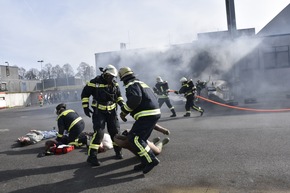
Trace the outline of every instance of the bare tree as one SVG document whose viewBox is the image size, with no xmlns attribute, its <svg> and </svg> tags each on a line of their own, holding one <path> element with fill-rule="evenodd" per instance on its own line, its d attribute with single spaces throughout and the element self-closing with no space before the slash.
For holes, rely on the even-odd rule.
<svg viewBox="0 0 290 193">
<path fill-rule="evenodd" d="M 25 77 L 26 79 L 31 80 L 39 80 L 40 78 L 40 72 L 35 68 L 31 68 L 30 70 L 26 72 Z"/>
<path fill-rule="evenodd" d="M 52 77 L 55 78 L 65 78 L 65 74 L 62 68 L 58 65 L 54 66 L 56 67 L 52 67 Z"/>
<path fill-rule="evenodd" d="M 19 79 L 24 79 L 25 77 L 26 71 L 27 70 L 22 67 L 18 67 L 18 71 Z"/>
<path fill-rule="evenodd" d="M 66 75 L 66 76 L 70 77 L 74 76 L 74 71 L 71 65 L 67 63 L 68 64 L 64 64 L 63 66 L 63 70 Z"/>
<path fill-rule="evenodd" d="M 48 63 L 44 66 L 43 71 L 43 75 L 44 79 L 51 79 L 52 77 L 52 67 L 53 69 L 52 64 Z"/>
<path fill-rule="evenodd" d="M 81 63 L 80 63 L 77 69 L 78 73 L 75 75 L 81 77 L 81 78 L 84 82 L 88 81 L 92 78 L 91 73 L 91 67 L 89 66 L 90 65 L 84 62 L 83 62 Z"/>
</svg>

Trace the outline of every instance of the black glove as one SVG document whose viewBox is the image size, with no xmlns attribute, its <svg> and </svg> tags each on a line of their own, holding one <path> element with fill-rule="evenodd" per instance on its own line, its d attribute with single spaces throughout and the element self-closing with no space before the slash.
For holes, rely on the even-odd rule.
<svg viewBox="0 0 290 193">
<path fill-rule="evenodd" d="M 174 91 L 175 94 L 179 94 L 179 92 L 178 91 Z"/>
<path fill-rule="evenodd" d="M 122 112 L 120 113 L 120 117 L 125 123 L 127 120 L 125 117 L 128 115 L 126 113 Z"/>
<path fill-rule="evenodd" d="M 84 108 L 84 112 L 86 116 L 91 117 L 90 113 L 94 113 L 93 112 L 89 107 L 85 107 L 87 108 Z"/>
</svg>

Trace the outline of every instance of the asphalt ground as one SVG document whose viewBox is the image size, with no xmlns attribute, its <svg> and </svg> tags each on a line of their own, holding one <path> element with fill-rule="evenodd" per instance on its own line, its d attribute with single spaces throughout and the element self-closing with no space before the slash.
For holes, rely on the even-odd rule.
<svg viewBox="0 0 290 193">
<path fill-rule="evenodd" d="M 237 110 L 205 103 L 200 104 L 206 111 L 201 118 L 198 113 L 193 111 L 190 118 L 183 118 L 184 110 L 183 105 L 176 105 L 178 118 L 169 118 L 170 112 L 166 106 L 162 107 L 162 117 L 158 123 L 170 130 L 170 142 L 164 147 L 162 152 L 158 157 L 161 163 L 146 175 L 132 170 L 134 165 L 139 163 L 138 159 L 128 150 L 123 150 L 124 160 L 115 160 L 113 149 L 98 155 L 103 164 L 98 167 L 92 167 L 85 162 L 87 157 L 85 148 L 76 149 L 69 153 L 62 155 L 54 155 L 41 158 L 37 158 L 37 154 L 42 151 L 45 141 L 25 147 L 19 147 L 15 145 L 15 140 L 20 136 L 26 134 L 30 129 L 49 130 L 56 126 L 56 116 L 54 112 L 55 105 L 47 105 L 43 107 L 34 106 L 30 107 L 5 109 L 0 110 L 0 192 L 24 193 L 28 192 L 53 193 L 70 193 L 114 192 L 143 193 L 148 192 L 167 193 L 189 193 L 240 192 L 244 193 L 253 192 L 290 192 L 290 135 L 289 122 L 290 112 L 257 113 Z M 81 102 L 68 103 L 68 108 L 74 109 L 84 118 L 86 125 L 86 131 L 92 131 L 92 124 L 90 118 L 84 116 L 81 107 Z M 269 108 L 289 108 L 290 104 L 287 100 L 282 103 L 277 102 L 269 104 Z M 134 121 L 130 118 L 126 123 L 121 122 L 121 130 L 129 129 Z M 154 131 L 150 139 L 159 136 L 163 139 L 164 135 Z M 251 104 L 246 107 L 259 108 L 259 104 Z"/>
</svg>

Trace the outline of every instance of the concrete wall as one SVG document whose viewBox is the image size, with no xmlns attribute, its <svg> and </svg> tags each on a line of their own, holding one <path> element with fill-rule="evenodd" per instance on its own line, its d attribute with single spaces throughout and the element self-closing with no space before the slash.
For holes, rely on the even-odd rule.
<svg viewBox="0 0 290 193">
<path fill-rule="evenodd" d="M 32 94 L 30 93 L 12 93 L 6 94 L 8 93 L 1 92 L 0 95 L 0 108 L 7 108 L 20 106 L 24 106 L 31 105 L 32 103 L 32 97 L 31 99 Z"/>
<path fill-rule="evenodd" d="M 34 106 L 39 104 L 38 100 L 38 96 L 40 92 L 34 92 L 16 93 L 12 93 L 0 92 L 0 109 L 7 108 L 17 107 L 28 106 Z M 80 105 L 81 103 L 81 96 L 82 88 L 73 88 L 75 89 L 61 90 L 54 90 L 46 91 L 42 92 L 42 93 L 44 100 L 44 105 L 63 103 L 75 101 L 80 101 Z"/>
</svg>

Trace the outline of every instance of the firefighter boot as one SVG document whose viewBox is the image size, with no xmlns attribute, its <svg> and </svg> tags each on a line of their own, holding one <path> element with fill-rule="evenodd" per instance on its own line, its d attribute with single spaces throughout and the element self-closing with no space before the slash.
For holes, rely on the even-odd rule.
<svg viewBox="0 0 290 193">
<path fill-rule="evenodd" d="M 190 113 L 185 113 L 187 114 L 183 115 L 185 117 L 190 117 Z"/>
<path fill-rule="evenodd" d="M 151 149 L 149 153 L 148 151 L 148 154 L 152 154 L 150 156 L 152 160 L 152 162 L 146 164 L 146 165 L 143 169 L 143 174 L 145 174 L 149 172 L 156 166 L 161 162 L 157 159 L 157 158 L 153 153 Z"/>
<path fill-rule="evenodd" d="M 172 115 L 169 117 L 176 117 L 176 113 L 174 109 L 171 109 Z"/>
<path fill-rule="evenodd" d="M 122 148 L 118 146 L 113 145 L 115 146 L 113 146 L 115 153 L 115 158 L 118 159 L 123 159 Z"/>
<path fill-rule="evenodd" d="M 200 108 L 200 116 L 203 116 L 204 110 L 205 109 Z"/>
<path fill-rule="evenodd" d="M 140 157 L 141 161 L 141 163 L 137 165 L 135 165 L 133 170 L 136 171 L 143 171 L 143 174 L 145 174 L 151 171 L 154 167 L 158 165 L 160 161 L 158 160 L 151 149 L 150 149 L 148 153 L 147 151 L 147 155 L 144 155 Z M 149 163 L 149 157 L 151 158 Z"/>
<path fill-rule="evenodd" d="M 87 159 L 87 162 L 94 166 L 100 166 L 101 162 L 97 159 L 97 150 L 92 149 L 90 150 L 89 151 L 89 155 Z"/>
<path fill-rule="evenodd" d="M 151 171 L 154 167 L 158 165 L 160 161 L 155 157 L 155 159 L 153 159 L 151 163 L 147 164 L 141 163 L 137 165 L 135 165 L 133 170 L 136 171 L 143 171 L 143 174 L 145 174 Z"/>
</svg>

